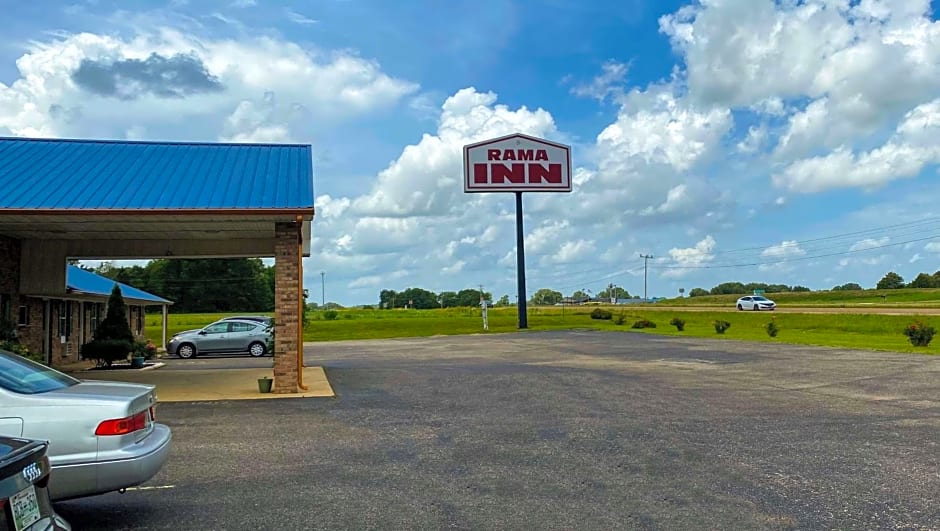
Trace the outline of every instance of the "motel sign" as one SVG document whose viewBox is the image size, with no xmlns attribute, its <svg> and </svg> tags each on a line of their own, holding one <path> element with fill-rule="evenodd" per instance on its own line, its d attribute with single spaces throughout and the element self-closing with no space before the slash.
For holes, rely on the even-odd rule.
<svg viewBox="0 0 940 531">
<path fill-rule="evenodd" d="M 527 328 L 527 297 L 525 273 L 523 208 L 523 192 L 571 192 L 570 159 L 570 147 L 564 145 L 518 133 L 464 146 L 464 193 L 513 192 L 515 196 L 516 216 L 517 298 L 518 325 L 521 330 Z M 488 328 L 484 304 L 484 330 Z"/>
<path fill-rule="evenodd" d="M 465 181 L 464 192 L 571 192 L 570 163 L 570 148 L 564 145 L 521 134 L 515 134 L 464 146 Z"/>
</svg>

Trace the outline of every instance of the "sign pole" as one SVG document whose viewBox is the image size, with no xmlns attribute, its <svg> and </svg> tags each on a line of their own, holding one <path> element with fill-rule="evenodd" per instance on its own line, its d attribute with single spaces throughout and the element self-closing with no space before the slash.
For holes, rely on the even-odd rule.
<svg viewBox="0 0 940 531">
<path fill-rule="evenodd" d="M 525 268 L 524 245 L 523 212 L 522 192 L 516 190 L 515 194 L 516 204 L 516 233 L 517 255 L 518 313 L 518 329 L 527 329 L 527 318 Z"/>
</svg>

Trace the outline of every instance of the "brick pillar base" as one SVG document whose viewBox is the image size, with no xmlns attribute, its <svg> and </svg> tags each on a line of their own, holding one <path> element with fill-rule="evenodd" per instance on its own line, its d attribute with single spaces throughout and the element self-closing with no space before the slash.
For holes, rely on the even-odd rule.
<svg viewBox="0 0 940 531">
<path fill-rule="evenodd" d="M 298 253 L 299 244 L 296 223 L 276 223 L 275 234 L 275 331 L 274 374 L 273 393 L 298 393 L 298 359 L 299 347 L 297 337 L 299 323 L 298 300 L 302 286 L 300 276 Z"/>
</svg>

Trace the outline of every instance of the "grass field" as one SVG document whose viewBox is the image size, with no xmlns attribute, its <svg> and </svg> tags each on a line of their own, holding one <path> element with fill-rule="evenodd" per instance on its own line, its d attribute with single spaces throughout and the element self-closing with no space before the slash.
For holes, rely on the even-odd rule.
<svg viewBox="0 0 940 531">
<path fill-rule="evenodd" d="M 764 296 L 775 301 L 778 305 L 836 307 L 865 306 L 918 307 L 940 307 L 940 289 L 912 289 L 804 292 L 786 293 L 769 293 Z M 737 299 L 743 295 L 711 295 L 707 296 L 674 298 L 657 302 L 657 306 L 717 306 L 732 307 Z"/>
<path fill-rule="evenodd" d="M 623 312 L 624 324 L 590 318 L 591 307 L 570 308 L 529 308 L 529 330 L 540 330 L 585 328 L 616 332 L 705 337 L 732 340 L 746 340 L 934 354 L 940 353 L 940 339 L 926 348 L 911 346 L 901 331 L 917 319 L 940 329 L 940 316 L 923 317 L 900 315 L 803 314 L 797 313 L 775 314 L 750 312 L 736 313 L 699 311 L 693 312 L 672 311 L 659 307 L 653 311 L 642 308 L 610 308 L 616 319 Z M 311 312 L 309 322 L 304 331 L 304 341 L 327 341 L 483 333 L 480 310 L 467 308 L 436 310 L 340 310 L 336 320 L 324 320 L 321 312 Z M 170 314 L 168 326 L 169 334 L 200 327 L 229 314 Z M 489 310 L 489 333 L 517 332 L 517 319 L 515 307 Z M 147 335 L 159 345 L 161 329 L 160 315 L 147 317 Z M 631 325 L 639 319 L 647 319 L 658 324 L 656 329 L 632 330 Z M 722 335 L 716 334 L 712 323 L 717 319 L 729 321 L 732 326 Z M 781 331 L 776 338 L 770 338 L 763 328 L 772 318 Z M 683 333 L 667 323 L 675 316 L 687 321 Z"/>
</svg>

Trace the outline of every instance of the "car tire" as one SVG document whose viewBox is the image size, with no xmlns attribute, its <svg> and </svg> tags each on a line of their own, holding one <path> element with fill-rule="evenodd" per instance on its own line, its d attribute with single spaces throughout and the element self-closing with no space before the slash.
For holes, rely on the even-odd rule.
<svg viewBox="0 0 940 531">
<path fill-rule="evenodd" d="M 252 357 L 263 357 L 266 353 L 266 346 L 261 342 L 256 342 L 250 343 L 248 351 Z"/>
<path fill-rule="evenodd" d="M 743 306 L 740 304 L 737 305 L 737 310 L 740 311 L 744 310 L 743 309 Z"/>
<path fill-rule="evenodd" d="M 186 359 L 191 359 L 197 357 L 197 352 L 196 348 L 193 344 L 189 343 L 184 343 L 179 345 L 176 353 L 179 358 Z"/>
<path fill-rule="evenodd" d="M 752 310 L 755 311 L 759 311 L 760 309 L 759 305 L 755 304 L 752 306 Z"/>
</svg>

